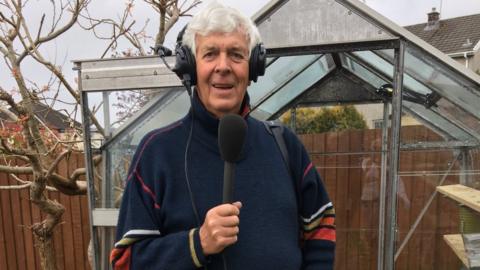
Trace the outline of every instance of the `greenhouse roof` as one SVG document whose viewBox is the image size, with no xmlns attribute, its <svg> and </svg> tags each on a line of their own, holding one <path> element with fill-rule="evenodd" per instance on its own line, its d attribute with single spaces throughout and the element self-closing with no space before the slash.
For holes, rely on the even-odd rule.
<svg viewBox="0 0 480 270">
<path fill-rule="evenodd" d="M 391 99 L 395 73 L 395 51 L 402 47 L 404 55 L 401 67 L 403 71 L 402 108 L 449 141 L 460 141 L 475 143 L 480 140 L 480 77 L 435 48 L 403 28 L 397 25 L 360 2 L 347 0 L 273 0 L 252 17 L 257 24 L 267 50 L 268 60 L 266 74 L 248 88 L 253 110 L 252 115 L 260 119 L 275 119 L 291 107 L 337 104 L 380 103 Z M 80 71 L 82 91 L 98 91 L 136 89 L 164 89 L 163 92 L 180 91 L 181 82 L 163 63 L 158 57 L 131 58 L 92 60 L 75 62 Z M 164 98 L 162 107 L 168 109 L 168 104 L 174 98 Z M 166 60 L 172 65 L 175 57 L 170 57 Z M 115 135 L 119 135 L 125 126 L 116 130 Z M 135 117 L 127 123 L 135 123 Z"/>
</svg>

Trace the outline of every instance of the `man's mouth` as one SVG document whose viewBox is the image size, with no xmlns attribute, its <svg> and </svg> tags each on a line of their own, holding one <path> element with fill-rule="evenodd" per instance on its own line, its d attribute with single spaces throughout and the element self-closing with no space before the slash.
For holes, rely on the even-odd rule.
<svg viewBox="0 0 480 270">
<path fill-rule="evenodd" d="M 233 88 L 233 84 L 216 83 L 212 84 L 213 87 L 220 89 L 227 89 L 225 90 Z"/>
</svg>

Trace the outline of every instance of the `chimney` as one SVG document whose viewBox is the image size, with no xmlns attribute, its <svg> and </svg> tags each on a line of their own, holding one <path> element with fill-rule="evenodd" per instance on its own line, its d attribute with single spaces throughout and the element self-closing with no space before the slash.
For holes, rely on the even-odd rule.
<svg viewBox="0 0 480 270">
<path fill-rule="evenodd" d="M 439 27 L 440 13 L 436 11 L 436 9 L 437 8 L 433 7 L 431 12 L 427 14 L 428 16 L 428 21 L 426 26 L 424 30 L 427 31 L 438 29 Z"/>
<path fill-rule="evenodd" d="M 428 14 L 428 24 L 434 24 L 439 21 L 440 13 L 436 11 L 436 9 L 437 8 L 433 7 L 431 12 L 429 13 Z"/>
</svg>

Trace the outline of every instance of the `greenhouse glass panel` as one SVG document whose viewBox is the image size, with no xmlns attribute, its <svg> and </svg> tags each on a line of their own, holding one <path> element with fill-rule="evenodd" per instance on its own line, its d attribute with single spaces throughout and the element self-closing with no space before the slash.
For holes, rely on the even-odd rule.
<svg viewBox="0 0 480 270">
<path fill-rule="evenodd" d="M 361 51 L 357 52 L 353 52 L 351 53 L 367 63 L 374 68 L 379 72 L 383 73 L 389 77 L 389 78 L 393 78 L 393 64 L 387 61 L 376 54 L 372 51 Z M 410 90 L 424 95 L 429 94 L 433 91 L 427 87 L 416 80 L 409 75 L 404 73 L 404 80 L 403 82 L 404 86 Z M 388 51 L 389 54 L 393 55 L 393 50 L 382 50 L 384 51 Z"/>
<path fill-rule="evenodd" d="M 444 116 L 449 119 L 453 119 L 452 120 L 459 125 L 458 126 L 467 131 L 478 140 L 480 140 L 480 123 L 479 119 L 470 113 L 466 111 L 462 108 L 456 105 L 445 99 L 441 99 L 435 104 L 438 106 L 432 107 L 440 114 Z"/>
<path fill-rule="evenodd" d="M 440 115 L 439 111 L 426 109 L 421 105 L 404 101 L 404 113 L 402 117 L 401 134 L 401 146 L 397 179 L 397 202 L 397 238 L 398 242 L 395 253 L 395 267 L 399 269 L 461 269 L 461 260 L 451 260 L 442 254 L 443 247 L 437 241 L 443 241 L 446 235 L 456 235 L 476 231 L 480 233 L 479 220 L 473 212 L 465 207 L 458 207 L 458 203 L 444 196 L 440 196 L 437 187 L 458 184 L 479 188 L 480 184 L 480 174 L 477 163 L 479 146 L 478 142 L 472 143 L 470 135 L 459 131 L 461 130 L 448 115 Z M 426 122 L 441 126 L 444 132 L 455 134 L 454 138 L 444 138 L 430 126 L 422 124 Z M 418 119 L 419 115 L 426 120 L 416 122 L 411 119 Z M 423 260 L 415 260 L 418 255 Z"/>
<path fill-rule="evenodd" d="M 92 145 L 104 150 L 103 153 L 105 168 L 104 180 L 95 193 L 95 208 L 118 208 L 127 175 L 130 161 L 138 144 L 145 134 L 154 129 L 165 126 L 179 119 L 185 115 L 189 107 L 189 99 L 183 88 L 142 91 L 112 91 L 100 93 L 88 92 L 89 108 L 96 108 L 98 118 L 103 119 L 104 127 L 110 135 L 105 139 L 96 132 L 91 131 Z M 134 104 L 130 101 L 132 97 L 143 102 Z M 109 106 L 110 110 L 102 110 L 104 104 Z M 104 117 L 105 113 L 109 113 L 109 117 Z"/>
<path fill-rule="evenodd" d="M 250 98 L 250 103 L 254 106 L 270 94 L 281 87 L 288 82 L 304 69 L 312 64 L 321 55 L 303 55 L 301 56 L 290 56 L 280 57 L 268 65 L 264 76 L 259 77 L 257 83 L 253 83 L 248 87 L 248 91 Z"/>
<path fill-rule="evenodd" d="M 351 57 L 345 54 L 341 54 L 343 55 L 341 58 L 342 62 L 342 66 L 350 71 L 362 79 L 366 82 L 370 84 L 377 89 L 382 86 L 388 83 L 377 75 L 370 71 L 364 67 Z"/>
<path fill-rule="evenodd" d="M 330 55 L 324 55 L 312 63 L 311 63 L 295 77 L 289 81 L 270 96 L 262 103 L 259 106 L 254 103 L 253 107 L 258 110 L 269 116 L 275 113 L 285 106 L 285 105 L 293 100 L 302 93 L 310 88 L 314 84 L 322 78 L 335 67 Z"/>
<path fill-rule="evenodd" d="M 434 60 L 430 58 L 419 50 L 411 46 L 407 46 L 405 54 L 405 62 L 404 64 L 405 72 L 426 86 L 432 89 L 443 97 L 449 100 L 458 106 L 463 108 L 468 112 L 474 115 L 475 117 L 480 118 L 480 110 L 478 110 L 478 104 L 480 104 L 480 96 L 476 86 L 473 83 L 462 77 L 456 76 L 442 66 L 437 64 Z M 393 53 L 387 50 L 381 50 L 378 54 L 393 62 Z"/>
<path fill-rule="evenodd" d="M 416 125 L 421 123 L 437 133 L 443 138 L 437 137 L 440 141 L 450 140 L 467 141 L 471 141 L 473 137 L 457 126 L 450 120 L 447 119 L 435 112 L 431 110 L 420 104 L 407 101 L 403 101 L 402 106 L 407 115 L 410 115 L 413 120 L 410 125 L 414 124 Z M 404 143 L 413 143 L 416 141 L 404 138 Z M 406 120 L 408 117 L 403 119 L 402 125 L 408 125 Z"/>
</svg>

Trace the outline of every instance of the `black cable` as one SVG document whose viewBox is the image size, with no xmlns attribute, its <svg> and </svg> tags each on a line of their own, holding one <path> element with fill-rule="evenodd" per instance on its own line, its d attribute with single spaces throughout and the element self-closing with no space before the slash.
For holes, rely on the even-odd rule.
<svg viewBox="0 0 480 270">
<path fill-rule="evenodd" d="M 168 69 L 171 70 L 172 70 L 172 69 L 169 65 L 165 59 L 165 55 L 164 54 L 160 54 L 160 58 L 164 61 L 163 62 Z"/>
<path fill-rule="evenodd" d="M 199 216 L 195 202 L 188 175 L 188 155 L 190 148 L 194 126 L 194 118 L 193 99 L 192 95 L 189 95 L 190 99 L 191 107 L 191 120 L 190 129 L 189 133 L 185 150 L 184 159 L 184 164 L 185 176 L 187 187 L 191 201 L 192 207 L 195 217 L 197 225 L 197 227 L 200 227 L 200 220 Z M 191 87 L 187 81 L 184 85 L 188 88 Z M 191 93 L 191 90 L 188 92 Z"/>
<path fill-rule="evenodd" d="M 187 79 L 186 81 L 183 81 L 183 83 L 187 89 L 189 96 L 191 107 L 191 121 L 189 133 L 185 150 L 184 157 L 184 166 L 186 183 L 190 198 L 192 208 L 196 220 L 197 226 L 200 230 L 200 220 L 197 208 L 195 203 L 195 199 L 192 190 L 188 174 L 188 156 L 193 133 L 194 125 L 194 117 L 193 98 L 191 92 L 192 94 L 190 83 Z M 226 266 L 225 265 L 225 258 L 224 260 L 224 269 L 227 270 Z M 208 270 L 208 268 L 205 264 L 204 269 Z"/>
</svg>

